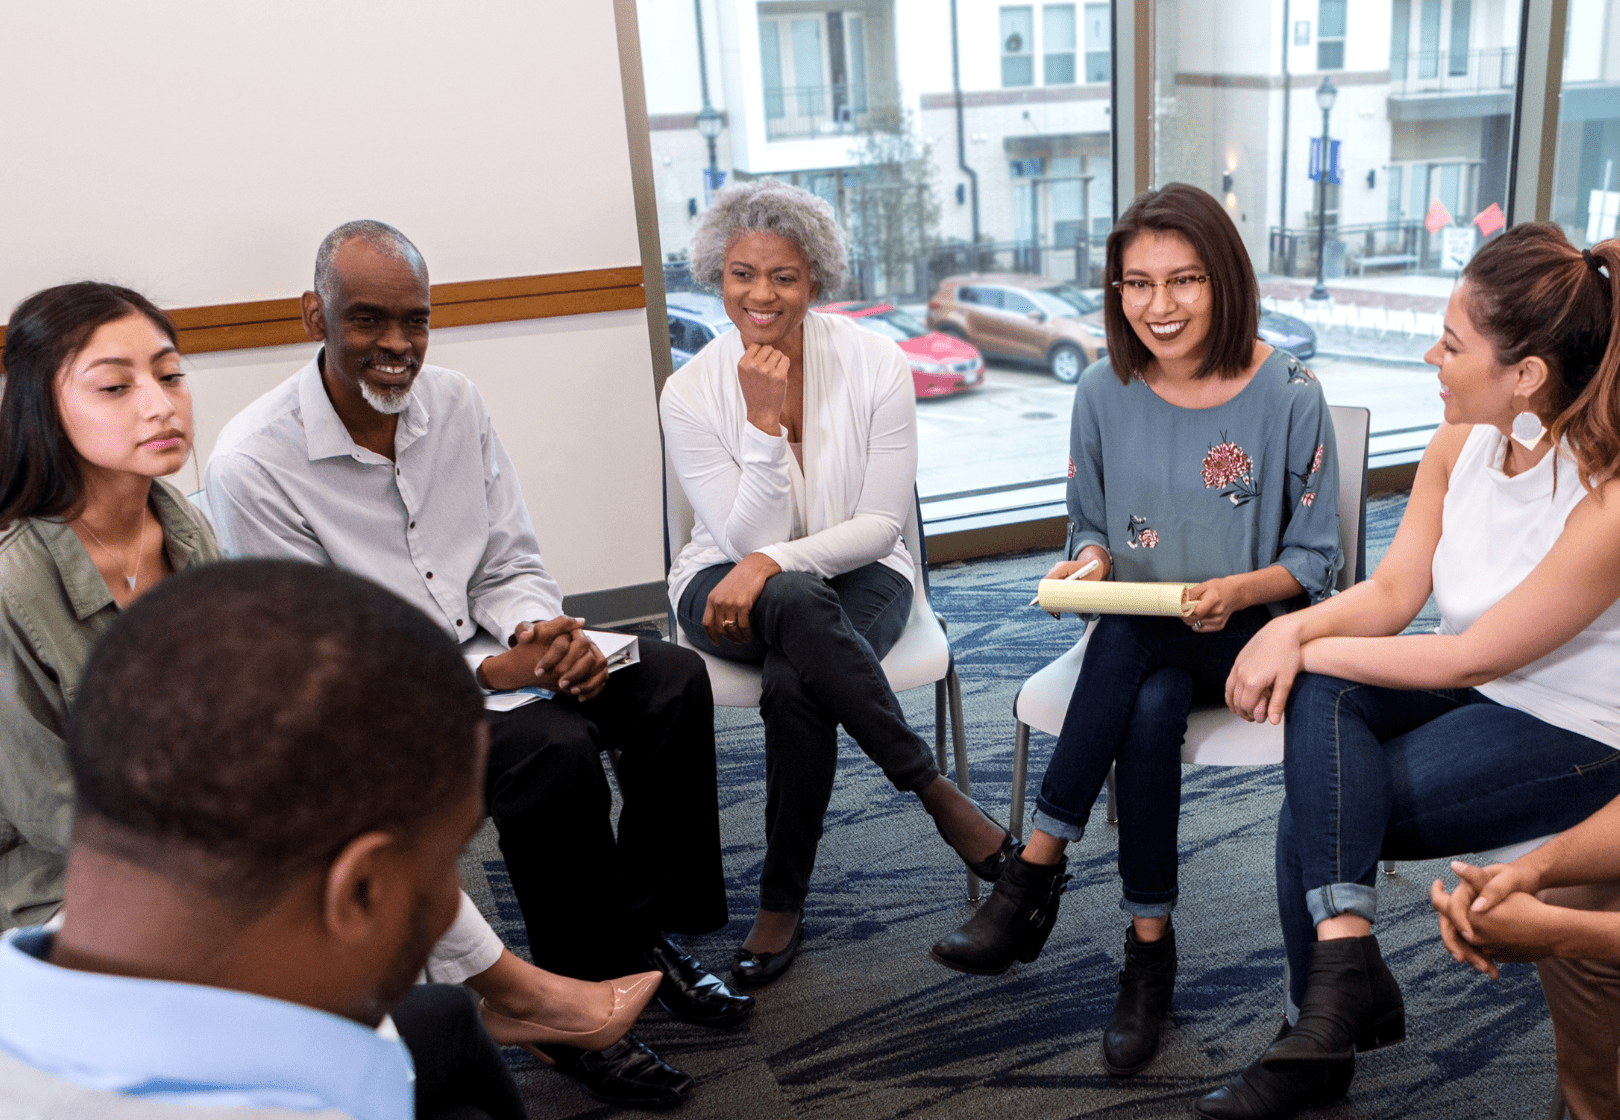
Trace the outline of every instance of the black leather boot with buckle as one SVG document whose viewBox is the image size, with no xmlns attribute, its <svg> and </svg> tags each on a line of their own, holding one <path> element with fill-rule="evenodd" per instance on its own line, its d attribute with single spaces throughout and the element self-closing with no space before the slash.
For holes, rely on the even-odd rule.
<svg viewBox="0 0 1620 1120">
<path fill-rule="evenodd" d="M 1102 1044 L 1103 1062 L 1108 1073 L 1117 1077 L 1133 1076 L 1147 1066 L 1156 1054 L 1159 1046 L 1161 1023 L 1169 1009 L 1174 986 L 1177 964 L 1174 928 L 1167 926 L 1164 937 L 1152 942 L 1139 941 L 1132 925 L 1126 929 L 1124 966 L 1118 975 L 1120 988 L 1115 1007 L 1103 1035 Z"/>
<path fill-rule="evenodd" d="M 1006 971 L 1014 960 L 1028 963 L 1037 959 L 1055 921 L 1062 892 L 1071 877 L 1065 874 L 1066 856 L 1053 865 L 1038 865 L 1025 862 L 1021 845 L 1007 862 L 1005 870 L 975 916 L 934 945 L 929 955 L 940 963 L 957 970 L 980 975 L 997 975 Z"/>
</svg>

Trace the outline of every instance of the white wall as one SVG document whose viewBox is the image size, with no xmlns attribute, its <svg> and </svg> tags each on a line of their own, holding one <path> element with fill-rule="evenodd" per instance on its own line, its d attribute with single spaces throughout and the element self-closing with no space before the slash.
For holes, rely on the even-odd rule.
<svg viewBox="0 0 1620 1120">
<path fill-rule="evenodd" d="M 0 72 L 0 103 L 30 107 L 9 118 L 0 277 L 0 303 L 8 308 L 31 290 L 87 275 L 128 283 L 169 307 L 293 297 L 308 286 L 316 244 L 328 229 L 351 217 L 376 217 L 401 227 L 424 252 L 436 282 L 640 265 L 613 6 L 519 0 L 396 0 L 385 6 L 312 0 L 146 0 L 60 0 L 8 8 L 5 33 L 15 49 Z M 660 461 L 649 340 L 640 311 L 438 331 L 428 360 L 462 369 L 480 386 L 517 464 L 552 569 L 569 593 L 661 579 Z M 309 360 L 306 346 L 200 355 L 190 359 L 202 456 L 230 414 Z"/>
</svg>

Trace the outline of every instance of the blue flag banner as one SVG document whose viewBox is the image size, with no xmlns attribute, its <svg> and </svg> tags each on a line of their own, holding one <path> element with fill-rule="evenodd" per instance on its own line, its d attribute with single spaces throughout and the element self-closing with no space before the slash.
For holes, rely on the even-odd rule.
<svg viewBox="0 0 1620 1120">
<path fill-rule="evenodd" d="M 1327 172 L 1327 182 L 1336 185 L 1341 183 L 1342 169 L 1340 159 L 1341 141 L 1330 139 Z M 1322 177 L 1321 138 L 1317 137 L 1311 139 L 1308 177 L 1312 181 L 1320 181 Z"/>
</svg>

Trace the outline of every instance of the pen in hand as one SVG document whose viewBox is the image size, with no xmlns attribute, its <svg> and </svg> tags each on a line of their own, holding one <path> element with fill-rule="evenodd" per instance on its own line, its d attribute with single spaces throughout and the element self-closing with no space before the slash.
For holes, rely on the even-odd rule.
<svg viewBox="0 0 1620 1120">
<path fill-rule="evenodd" d="M 1082 566 L 1064 578 L 1064 581 L 1068 581 L 1080 579 L 1090 574 L 1100 566 L 1100 560 L 1093 559 Z M 1031 600 L 1029 605 L 1034 606 L 1039 605 L 1039 595 Z"/>
</svg>

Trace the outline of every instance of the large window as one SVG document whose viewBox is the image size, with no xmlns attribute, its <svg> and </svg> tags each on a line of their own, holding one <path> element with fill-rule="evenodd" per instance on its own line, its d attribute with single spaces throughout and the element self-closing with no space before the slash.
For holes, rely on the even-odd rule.
<svg viewBox="0 0 1620 1120">
<path fill-rule="evenodd" d="M 1076 69 L 1076 29 L 1075 8 L 1074 4 L 1050 4 L 1043 7 L 1043 80 L 1046 85 L 1067 85 L 1075 83 Z"/>
<path fill-rule="evenodd" d="M 1563 68 L 1551 217 L 1576 244 L 1583 247 L 1620 235 L 1620 0 L 1570 0 L 1567 17 L 1567 36 Z"/>
<path fill-rule="evenodd" d="M 810 16 L 769 17 L 759 19 L 760 72 L 768 134 L 774 139 L 853 132 L 868 109 L 864 16 L 851 12 L 834 11 Z"/>
<path fill-rule="evenodd" d="M 1033 7 L 1005 7 L 1000 10 L 1001 71 L 1001 86 L 1006 87 L 1028 86 L 1034 83 Z"/>
<path fill-rule="evenodd" d="M 1246 4 L 1231 0 L 1196 5 L 1160 0 L 1156 4 L 1154 182 L 1189 181 L 1221 198 L 1247 246 L 1261 284 L 1264 338 L 1310 338 L 1301 344 L 1331 403 L 1368 406 L 1372 411 L 1372 465 L 1389 466 L 1416 460 L 1442 415 L 1431 369 L 1421 359 L 1438 334 L 1457 271 L 1484 239 L 1498 232 L 1507 201 L 1513 71 L 1504 89 L 1494 69 L 1485 82 L 1476 81 L 1479 50 L 1488 45 L 1496 58 L 1515 55 L 1518 9 L 1482 28 L 1469 0 L 1362 0 L 1353 7 L 1321 0 L 1315 43 L 1300 43 L 1279 17 L 1268 35 L 1255 35 L 1240 48 L 1211 53 L 1207 45 Z M 1311 177 L 1325 133 L 1329 150 L 1338 149 L 1337 181 Z M 1388 75 L 1362 68 L 1361 58 L 1390 60 Z M 1494 38 L 1480 45 L 1470 39 L 1488 30 Z M 1269 84 L 1252 80 L 1274 66 Z"/>
<path fill-rule="evenodd" d="M 1317 69 L 1323 71 L 1341 69 L 1345 66 L 1345 48 L 1348 0 L 1320 0 L 1318 18 Z"/>
</svg>

